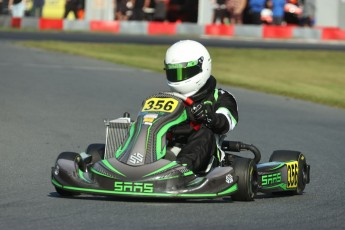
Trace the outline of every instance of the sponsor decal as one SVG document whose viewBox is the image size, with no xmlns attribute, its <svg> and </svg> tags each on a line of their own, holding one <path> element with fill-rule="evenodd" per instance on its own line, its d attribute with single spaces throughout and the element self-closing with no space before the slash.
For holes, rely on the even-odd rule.
<svg viewBox="0 0 345 230">
<path fill-rule="evenodd" d="M 117 181 L 114 184 L 114 191 L 121 192 L 127 192 L 146 193 L 153 193 L 154 189 L 153 184 L 151 183 L 132 182 L 127 182 Z"/>
<path fill-rule="evenodd" d="M 294 162 L 290 162 L 286 163 L 288 176 L 288 181 L 287 188 L 297 188 L 298 184 L 298 161 L 292 161 Z"/>
<path fill-rule="evenodd" d="M 142 109 L 142 112 L 169 112 L 169 113 L 173 112 L 176 108 L 178 104 L 178 102 L 176 99 L 170 98 L 151 98 L 147 100 L 146 101 Z"/>
<path fill-rule="evenodd" d="M 135 153 L 131 155 L 129 161 L 130 163 L 135 164 L 141 164 L 143 162 L 144 156 L 140 153 Z"/>
<path fill-rule="evenodd" d="M 270 185 L 276 183 L 280 183 L 282 180 L 280 171 L 279 173 L 274 173 L 270 174 L 262 175 L 262 186 Z"/>
<path fill-rule="evenodd" d="M 154 121 L 158 116 L 158 114 L 148 114 L 144 116 L 143 119 L 143 123 L 146 125 L 152 125 L 152 124 Z"/>
<path fill-rule="evenodd" d="M 233 183 L 234 179 L 233 181 L 233 176 L 231 174 L 227 174 L 226 177 L 225 181 L 227 181 L 225 182 L 229 184 Z"/>
</svg>

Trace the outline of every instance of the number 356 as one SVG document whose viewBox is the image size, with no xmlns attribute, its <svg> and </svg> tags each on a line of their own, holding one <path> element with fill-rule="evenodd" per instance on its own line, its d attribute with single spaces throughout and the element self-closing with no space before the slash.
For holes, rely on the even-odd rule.
<svg viewBox="0 0 345 230">
<path fill-rule="evenodd" d="M 170 100 L 153 98 L 147 101 L 146 102 L 142 110 L 143 111 L 158 111 L 171 112 L 176 108 L 176 104 L 174 100 L 168 99 Z"/>
</svg>

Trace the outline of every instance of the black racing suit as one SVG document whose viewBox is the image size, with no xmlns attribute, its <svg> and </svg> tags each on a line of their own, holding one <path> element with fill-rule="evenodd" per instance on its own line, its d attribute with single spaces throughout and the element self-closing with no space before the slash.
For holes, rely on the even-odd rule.
<svg viewBox="0 0 345 230">
<path fill-rule="evenodd" d="M 172 143 L 178 146 L 179 144 L 182 148 L 176 159 L 179 163 L 186 164 L 188 168 L 195 172 L 201 172 L 205 171 L 211 158 L 217 151 L 216 135 L 222 135 L 227 133 L 234 128 L 238 121 L 238 112 L 236 100 L 229 92 L 216 88 L 216 80 L 212 75 L 203 87 L 195 94 L 190 98 L 196 103 L 212 103 L 213 112 L 216 118 L 214 123 L 211 128 L 210 128 L 203 124 L 195 124 L 195 121 L 189 119 L 187 122 L 176 127 L 172 131 L 173 139 Z M 181 132 L 181 130 L 191 130 L 187 132 Z M 191 108 L 187 107 L 187 112 L 189 112 Z"/>
</svg>

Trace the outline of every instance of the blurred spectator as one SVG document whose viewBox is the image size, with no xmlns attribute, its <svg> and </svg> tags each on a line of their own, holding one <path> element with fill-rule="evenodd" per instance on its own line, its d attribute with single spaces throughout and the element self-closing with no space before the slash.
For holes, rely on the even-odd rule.
<svg viewBox="0 0 345 230">
<path fill-rule="evenodd" d="M 227 8 L 229 12 L 230 16 L 230 20 L 231 24 L 242 24 L 243 22 L 243 12 L 247 4 L 247 0 L 228 0 L 227 3 Z"/>
<path fill-rule="evenodd" d="M 285 11 L 284 20 L 285 20 L 287 24 L 294 24 L 298 25 L 300 20 L 301 12 L 302 14 L 302 9 L 300 8 L 300 4 L 298 0 L 287 0 L 287 2 L 285 5 Z"/>
<path fill-rule="evenodd" d="M 286 1 L 287 0 L 270 0 L 269 3 L 272 10 L 273 16 L 273 25 L 282 25 L 282 24 L 284 20 L 284 9 Z"/>
<path fill-rule="evenodd" d="M 156 21 L 160 21 L 162 22 L 166 20 L 167 8 L 167 0 L 155 0 L 155 12 L 153 16 L 153 20 Z"/>
<path fill-rule="evenodd" d="M 127 0 L 116 0 L 116 4 L 115 9 L 116 7 L 115 18 L 117 20 L 128 20 L 129 16 L 129 9 L 127 5 L 129 1 Z M 131 3 L 130 4 L 131 6 Z"/>
<path fill-rule="evenodd" d="M 18 17 L 20 18 L 24 16 L 25 10 L 25 0 L 9 0 L 8 5 L 8 9 L 10 10 L 12 17 Z"/>
<path fill-rule="evenodd" d="M 302 26 L 306 26 L 310 27 L 314 26 L 315 20 L 316 4 L 315 0 L 304 0 L 303 7 L 303 12 L 302 23 L 301 21 Z"/>
<path fill-rule="evenodd" d="M 272 24 L 273 20 L 273 13 L 271 9 L 271 7 L 267 6 L 261 11 L 261 19 L 262 23 L 267 24 Z"/>
<path fill-rule="evenodd" d="M 0 16 L 3 12 L 3 0 L 0 0 Z"/>
<path fill-rule="evenodd" d="M 42 15 L 42 12 L 45 0 L 33 0 L 33 6 L 31 10 L 31 16 L 38 17 L 39 19 Z"/>
<path fill-rule="evenodd" d="M 85 11 L 85 0 L 79 0 L 78 3 L 78 9 L 77 11 L 78 15 L 78 19 L 84 19 Z"/>
<path fill-rule="evenodd" d="M 261 11 L 265 8 L 266 0 L 249 0 L 248 5 L 249 10 L 249 14 L 251 18 L 251 24 L 258 24 L 256 25 L 262 24 L 261 17 Z"/>
<path fill-rule="evenodd" d="M 145 15 L 144 12 L 144 8 L 148 8 L 150 4 L 150 0 L 132 0 L 133 9 L 133 13 L 131 17 L 130 16 L 130 20 L 140 21 L 144 20 Z"/>
<path fill-rule="evenodd" d="M 225 21 L 226 18 L 228 18 L 228 14 L 226 6 L 226 0 L 212 0 L 211 1 L 214 7 L 213 18 L 212 22 L 215 24 L 216 24 L 219 20 L 221 24 L 226 24 Z M 227 0 L 228 1 L 230 0 Z"/>
<path fill-rule="evenodd" d="M 79 1 L 77 0 L 66 0 L 65 6 L 65 10 L 63 18 L 67 18 L 68 14 L 72 11 L 74 13 L 75 19 L 78 19 L 78 9 Z"/>
<path fill-rule="evenodd" d="M 198 14 L 198 1 L 194 0 L 169 0 L 168 2 L 167 19 L 168 21 L 173 22 L 197 22 Z"/>
<path fill-rule="evenodd" d="M 146 6 L 145 5 L 143 9 L 144 13 L 144 20 L 151 21 L 153 20 L 154 12 L 155 14 L 156 1 L 154 0 L 148 0 L 149 2 Z"/>
</svg>

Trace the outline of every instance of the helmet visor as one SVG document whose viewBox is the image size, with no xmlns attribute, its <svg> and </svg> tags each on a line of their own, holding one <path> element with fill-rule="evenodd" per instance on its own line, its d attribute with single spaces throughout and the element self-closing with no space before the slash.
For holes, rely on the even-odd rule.
<svg viewBox="0 0 345 230">
<path fill-rule="evenodd" d="M 168 81 L 173 82 L 178 82 L 186 80 L 193 77 L 198 74 L 202 72 L 202 69 L 203 57 L 202 57 L 197 60 L 183 63 L 173 64 L 166 64 L 165 62 L 165 68 L 166 74 Z"/>
</svg>

